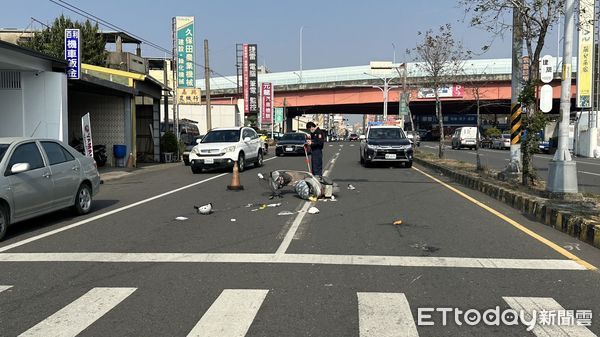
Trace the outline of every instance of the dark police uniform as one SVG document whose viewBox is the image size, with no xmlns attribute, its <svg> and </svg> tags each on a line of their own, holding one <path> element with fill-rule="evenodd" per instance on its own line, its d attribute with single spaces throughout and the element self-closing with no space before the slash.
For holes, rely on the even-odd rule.
<svg viewBox="0 0 600 337">
<path fill-rule="evenodd" d="M 311 147 L 311 166 L 312 174 L 316 176 L 322 176 L 323 163 L 322 152 L 324 144 L 325 139 L 322 131 L 318 128 L 316 128 L 315 131 L 310 133 L 310 138 L 312 142 Z"/>
</svg>

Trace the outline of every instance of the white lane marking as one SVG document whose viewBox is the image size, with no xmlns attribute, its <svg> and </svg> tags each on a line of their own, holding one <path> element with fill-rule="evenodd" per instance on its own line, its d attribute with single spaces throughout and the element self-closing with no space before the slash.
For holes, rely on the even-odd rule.
<svg viewBox="0 0 600 337">
<path fill-rule="evenodd" d="M 307 213 L 308 209 L 311 205 L 311 201 L 306 201 L 298 214 L 294 220 L 290 228 L 282 241 L 275 254 L 277 255 L 281 255 L 285 254 L 301 223 L 304 217 Z"/>
<path fill-rule="evenodd" d="M 0 285 L 0 292 L 2 292 L 11 288 L 13 286 L 10 286 Z"/>
<path fill-rule="evenodd" d="M 593 337 L 598 335 L 593 333 L 584 326 L 576 325 L 574 322 L 573 325 L 559 325 L 560 319 L 559 317 L 554 316 L 554 320 L 553 325 L 547 324 L 539 324 L 540 317 L 539 316 L 541 311 L 552 312 L 557 312 L 566 310 L 557 302 L 551 298 L 523 297 L 502 297 L 510 307 L 518 312 L 521 310 L 524 312 L 524 317 L 526 321 L 533 321 L 532 313 L 535 309 L 537 316 L 537 323 L 531 331 L 538 337 L 548 337 L 561 336 L 566 337 L 570 336 L 577 337 Z"/>
<path fill-rule="evenodd" d="M 220 295 L 188 335 L 188 337 L 241 337 L 245 336 L 263 302 L 269 290 L 247 289 L 226 289 Z"/>
<path fill-rule="evenodd" d="M 600 174 L 596 173 L 589 172 L 585 171 L 578 171 L 578 172 L 590 175 L 600 176 Z"/>
<path fill-rule="evenodd" d="M 0 253 L 44 238 L 91 222 L 126 210 L 149 202 L 193 187 L 210 181 L 224 176 L 230 173 L 223 173 L 218 175 L 217 175 L 192 184 L 188 185 L 163 193 L 137 202 L 100 214 L 54 230 L 23 240 L 14 243 L 0 248 Z M 278 157 L 274 157 L 263 160 L 266 161 L 275 159 Z"/>
<path fill-rule="evenodd" d="M 19 336 L 22 337 L 45 337 L 49 336 L 64 337 L 76 336 L 134 292 L 137 288 L 94 288 L 84 295 Z"/>
<path fill-rule="evenodd" d="M 402 293 L 362 293 L 357 293 L 358 298 L 359 324 L 360 337 L 417 337 L 419 336 L 406 296 Z"/>
<path fill-rule="evenodd" d="M 348 265 L 377 266 L 435 267 L 460 268 L 509 269 L 554 270 L 588 270 L 583 266 L 573 260 L 563 259 L 527 259 L 483 258 L 440 257 L 418 256 L 386 256 L 364 255 L 333 255 L 311 254 L 237 254 L 215 253 L 91 253 L 0 253 L 0 262 L 60 262 L 151 263 L 252 263 L 295 264 Z"/>
<path fill-rule="evenodd" d="M 277 250 L 275 253 L 277 255 L 281 255 L 285 254 L 296 234 L 299 228 L 301 223 L 307 212 L 312 203 L 310 201 L 306 201 L 303 205 L 300 211 L 296 217 L 293 222 Z M 323 173 L 324 176 L 328 176 L 331 171 L 332 170 L 336 160 L 339 156 L 339 152 L 334 155 L 334 156 L 329 163 L 329 169 L 325 170 Z"/>
</svg>

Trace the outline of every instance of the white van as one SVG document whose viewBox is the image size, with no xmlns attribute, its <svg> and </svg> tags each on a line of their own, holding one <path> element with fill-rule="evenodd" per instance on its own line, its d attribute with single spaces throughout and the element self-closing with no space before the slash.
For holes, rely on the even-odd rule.
<svg viewBox="0 0 600 337">
<path fill-rule="evenodd" d="M 455 131 L 452 137 L 451 143 L 452 149 L 459 149 L 465 147 L 476 148 L 477 142 L 477 127 L 458 127 Z"/>
</svg>

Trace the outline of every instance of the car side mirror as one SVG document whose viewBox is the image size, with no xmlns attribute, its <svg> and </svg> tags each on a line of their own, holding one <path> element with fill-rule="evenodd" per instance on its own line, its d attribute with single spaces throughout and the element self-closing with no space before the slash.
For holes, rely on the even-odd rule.
<svg viewBox="0 0 600 337">
<path fill-rule="evenodd" d="M 366 138 L 366 136 L 364 135 L 360 135 L 359 138 L 359 140 L 365 140 Z"/>
<path fill-rule="evenodd" d="M 200 144 L 202 140 L 203 139 L 196 139 L 196 144 Z"/>
<path fill-rule="evenodd" d="M 246 142 L 250 142 L 251 140 L 251 138 L 249 137 L 245 137 L 243 141 Z"/>
<path fill-rule="evenodd" d="M 30 170 L 30 164 L 28 163 L 16 163 L 18 164 L 14 164 L 11 168 L 11 172 L 12 174 L 16 174 L 28 171 Z"/>
</svg>

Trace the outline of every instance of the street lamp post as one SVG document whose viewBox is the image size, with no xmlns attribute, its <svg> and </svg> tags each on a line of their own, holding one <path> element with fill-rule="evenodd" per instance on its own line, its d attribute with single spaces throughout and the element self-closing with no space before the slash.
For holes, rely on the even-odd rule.
<svg viewBox="0 0 600 337">
<path fill-rule="evenodd" d="M 384 82 L 383 87 L 381 86 L 374 85 L 371 87 L 376 88 L 377 88 L 381 90 L 383 94 L 383 116 L 384 122 L 387 121 L 387 114 L 388 102 L 389 90 L 398 88 L 398 86 L 394 85 L 390 86 L 389 83 L 394 79 L 396 79 L 396 77 L 387 78 L 387 77 L 382 78 L 377 76 L 372 75 L 365 72 L 363 74 L 371 76 L 380 79 Z"/>
<path fill-rule="evenodd" d="M 302 83 L 302 79 L 303 63 L 303 49 L 302 51 L 303 43 L 303 32 L 304 26 L 301 26 L 300 29 L 300 46 L 299 51 L 300 69 L 300 83 Z"/>
</svg>

